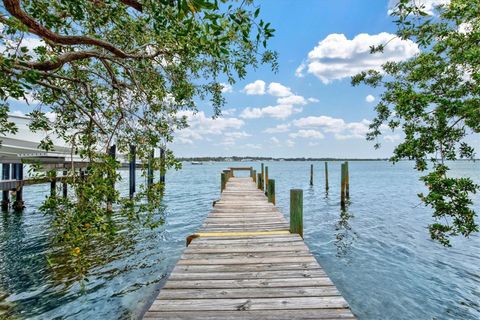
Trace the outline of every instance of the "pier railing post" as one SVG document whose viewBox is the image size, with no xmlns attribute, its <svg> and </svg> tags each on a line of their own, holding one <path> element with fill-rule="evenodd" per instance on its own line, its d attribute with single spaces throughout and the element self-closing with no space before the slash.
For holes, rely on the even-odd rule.
<svg viewBox="0 0 480 320">
<path fill-rule="evenodd" d="M 268 166 L 266 166 L 265 169 L 265 189 L 267 190 L 264 190 L 268 192 L 268 180 L 269 182 L 268 173 Z"/>
<path fill-rule="evenodd" d="M 269 181 L 268 179 L 267 194 L 268 198 L 268 202 L 273 203 L 275 206 L 276 201 L 275 196 L 275 181 L 274 179 L 270 179 Z"/>
<path fill-rule="evenodd" d="M 257 174 L 256 170 L 253 170 L 252 177 L 253 175 L 253 182 L 256 183 L 257 181 Z"/>
<path fill-rule="evenodd" d="M 262 186 L 261 188 L 262 182 L 262 177 L 261 173 L 258 173 L 257 176 L 257 185 L 258 189 L 262 190 Z"/>
<path fill-rule="evenodd" d="M 2 190 L 2 195 L 1 210 L 3 211 L 7 211 L 9 207 L 10 200 L 9 199 L 9 191 L 7 190 Z M 10 164 L 8 163 L 3 163 L 2 166 L 2 180 L 9 180 L 10 178 Z"/>
<path fill-rule="evenodd" d="M 313 186 L 313 164 L 311 164 L 310 169 L 310 186 Z"/>
<path fill-rule="evenodd" d="M 303 189 L 291 189 L 290 192 L 290 233 L 299 234 L 303 238 Z"/>
<path fill-rule="evenodd" d="M 328 174 L 328 164 L 329 163 L 325 162 L 325 190 L 327 194 L 329 189 Z"/>
<path fill-rule="evenodd" d="M 264 190 L 264 182 L 265 176 L 264 163 L 261 163 L 261 188 L 259 189 Z"/>
</svg>

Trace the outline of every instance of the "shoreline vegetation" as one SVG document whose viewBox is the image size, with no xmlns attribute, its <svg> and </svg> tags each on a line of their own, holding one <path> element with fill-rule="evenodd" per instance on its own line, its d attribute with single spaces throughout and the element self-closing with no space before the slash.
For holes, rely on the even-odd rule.
<svg viewBox="0 0 480 320">
<path fill-rule="evenodd" d="M 178 157 L 176 160 L 190 162 L 188 161 L 199 162 L 238 162 L 261 161 L 389 161 L 389 158 L 345 158 L 323 157 L 319 158 L 305 157 L 285 158 L 267 157 L 238 156 L 224 157 L 218 156 L 220 157 Z M 472 161 L 474 162 L 480 159 L 458 159 L 454 161 Z M 414 161 L 412 160 L 404 159 L 398 161 Z"/>
</svg>

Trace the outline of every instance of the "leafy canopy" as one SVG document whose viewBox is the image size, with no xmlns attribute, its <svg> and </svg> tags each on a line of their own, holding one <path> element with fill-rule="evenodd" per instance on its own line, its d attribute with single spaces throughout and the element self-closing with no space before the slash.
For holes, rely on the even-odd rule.
<svg viewBox="0 0 480 320">
<path fill-rule="evenodd" d="M 69 171 L 69 181 L 76 195 L 67 199 L 49 197 L 42 208 L 54 216 L 54 225 L 60 229 L 58 241 L 68 244 L 73 257 L 79 256 L 90 239 L 116 231 L 107 204 L 112 203 L 130 218 L 154 225 L 161 223 L 161 219 L 154 220 L 151 215 L 144 217 L 143 213 L 158 210 L 163 185 L 155 184 L 147 186 L 132 199 L 122 199 L 112 185 L 120 179 L 116 171 L 118 164 L 107 152 L 114 143 L 120 153 L 127 153 L 131 143 L 137 147 L 137 159 L 145 165 L 153 148 L 166 148 L 166 144 L 172 141 L 174 130 L 187 126 L 186 119 L 177 115 L 182 110 L 196 110 L 196 103 L 201 100 L 209 100 L 216 116 L 220 115 L 224 101 L 220 79 L 231 84 L 246 75 L 248 69 L 266 62 L 276 69 L 276 53 L 266 49 L 267 41 L 275 32 L 270 25 L 259 18 L 260 10 L 251 0 L 238 1 L 216 0 L 2 0 L 0 13 L 0 136 L 17 131 L 15 125 L 8 120 L 9 99 L 33 98 L 40 104 L 28 114 L 31 118 L 30 129 L 49 133 L 40 146 L 47 151 L 53 148 L 52 137 L 59 136 L 70 145 L 72 154 L 78 155 L 89 162 L 87 177 L 79 179 L 73 167 Z M 177 165 L 171 152 L 167 150 L 166 167 Z M 53 122 L 48 120 L 46 112 L 53 112 L 57 116 Z M 155 159 L 153 166 L 157 170 L 162 163 Z"/>
<path fill-rule="evenodd" d="M 460 158 L 473 159 L 476 151 L 468 142 L 478 138 L 480 126 L 480 0 L 452 0 L 448 5 L 436 8 L 436 15 L 429 15 L 420 7 L 414 5 L 415 1 L 400 0 L 393 13 L 398 29 L 396 35 L 402 39 L 410 39 L 419 45 L 421 52 L 413 58 L 402 62 L 389 62 L 382 66 L 382 72 L 372 70 L 358 74 L 352 78 L 352 85 L 364 84 L 374 87 L 382 87 L 384 91 L 376 108 L 377 115 L 370 127 L 368 140 L 376 140 L 385 128 L 393 130 L 402 129 L 406 138 L 395 148 L 392 160 L 410 159 L 415 161 L 416 170 L 427 173 L 421 177 L 429 191 L 418 195 L 424 204 L 432 208 L 435 221 L 429 227 L 431 238 L 445 245 L 450 245 L 450 236 L 462 235 L 467 236 L 478 231 L 478 225 L 475 219 L 476 213 L 473 209 L 472 195 L 478 191 L 479 187 L 470 177 L 455 177 L 449 176 L 448 160 L 455 160 Z M 385 46 L 372 47 L 372 54 L 380 54 Z"/>
</svg>

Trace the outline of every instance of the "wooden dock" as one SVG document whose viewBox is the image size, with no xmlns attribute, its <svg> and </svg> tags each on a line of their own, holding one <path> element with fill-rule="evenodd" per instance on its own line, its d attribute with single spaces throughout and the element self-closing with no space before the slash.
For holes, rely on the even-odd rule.
<svg viewBox="0 0 480 320">
<path fill-rule="evenodd" d="M 201 228 L 184 252 L 158 296 L 144 316 L 145 319 L 194 319 L 198 320 L 221 319 L 355 319 L 347 303 L 310 252 L 300 236 L 289 232 L 289 224 L 273 204 L 267 202 L 267 198 L 250 177 L 242 178 L 230 177 L 225 189 Z"/>
</svg>

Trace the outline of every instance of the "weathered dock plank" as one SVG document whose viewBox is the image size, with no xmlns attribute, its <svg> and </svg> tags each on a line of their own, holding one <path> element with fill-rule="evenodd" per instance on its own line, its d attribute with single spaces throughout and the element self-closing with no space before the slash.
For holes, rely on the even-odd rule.
<svg viewBox="0 0 480 320">
<path fill-rule="evenodd" d="M 289 233 L 289 224 L 284 217 L 267 199 L 251 178 L 230 178 L 222 195 L 199 230 L 198 237 L 194 238 L 181 257 L 158 296 L 144 316 L 145 319 L 316 319 L 355 319 L 345 300 L 310 252 L 299 235 Z"/>
</svg>

